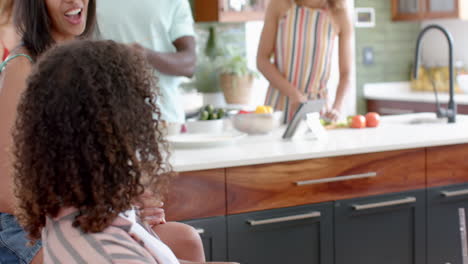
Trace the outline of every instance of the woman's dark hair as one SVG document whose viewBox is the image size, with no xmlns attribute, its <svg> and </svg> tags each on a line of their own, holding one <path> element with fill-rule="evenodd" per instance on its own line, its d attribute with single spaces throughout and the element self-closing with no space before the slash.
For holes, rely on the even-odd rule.
<svg viewBox="0 0 468 264">
<path fill-rule="evenodd" d="M 167 143 L 161 134 L 160 111 L 155 102 L 155 82 L 153 72 L 139 52 L 112 41 L 95 41 L 81 40 L 52 48 L 42 56 L 36 64 L 28 81 L 27 87 L 19 103 L 17 120 L 13 135 L 15 146 L 15 193 L 19 202 L 18 218 L 32 239 L 40 239 L 40 229 L 45 226 L 46 217 L 56 217 L 62 208 L 73 207 L 80 211 L 73 224 L 86 232 L 100 232 L 112 222 L 119 213 L 141 203 L 140 196 L 146 190 L 150 190 L 160 198 L 166 193 L 168 181 L 173 174 L 168 158 Z"/>
<path fill-rule="evenodd" d="M 14 6 L 14 22 L 20 35 L 21 35 L 23 44 L 33 58 L 35 59 L 53 45 L 55 41 L 53 39 L 51 33 L 51 21 L 48 13 L 46 4 L 44 0 L 16 0 Z M 88 7 L 86 25 L 85 30 L 81 36 L 83 38 L 91 37 L 96 27 L 96 0 L 89 0 Z"/>
</svg>

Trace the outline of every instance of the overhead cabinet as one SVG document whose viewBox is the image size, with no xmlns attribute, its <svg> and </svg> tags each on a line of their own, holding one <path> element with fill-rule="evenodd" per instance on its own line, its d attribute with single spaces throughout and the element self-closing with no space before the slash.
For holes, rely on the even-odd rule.
<svg viewBox="0 0 468 264">
<path fill-rule="evenodd" d="M 257 20 L 263 20 L 267 8 L 268 0 L 249 0 L 245 1 L 233 0 L 192 0 L 195 22 L 241 22 Z"/>
<path fill-rule="evenodd" d="M 464 0 L 392 0 L 392 18 L 394 21 L 415 20 L 446 18 L 453 18 L 468 19 L 468 1 Z"/>
</svg>

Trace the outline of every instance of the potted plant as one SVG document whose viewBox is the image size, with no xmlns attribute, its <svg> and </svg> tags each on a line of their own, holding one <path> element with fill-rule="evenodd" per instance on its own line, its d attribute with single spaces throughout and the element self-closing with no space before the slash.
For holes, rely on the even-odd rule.
<svg viewBox="0 0 468 264">
<path fill-rule="evenodd" d="M 257 73 L 248 68 L 246 58 L 243 56 L 238 54 L 232 55 L 232 51 L 230 56 L 226 57 L 220 68 L 221 75 L 220 76 L 220 86 L 223 91 L 226 102 L 230 104 L 249 104 L 252 86 L 254 78 L 257 77 Z"/>
</svg>

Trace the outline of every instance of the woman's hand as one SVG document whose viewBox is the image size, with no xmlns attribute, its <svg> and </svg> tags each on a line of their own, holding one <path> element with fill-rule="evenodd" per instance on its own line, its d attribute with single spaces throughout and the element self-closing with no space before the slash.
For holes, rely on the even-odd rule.
<svg viewBox="0 0 468 264">
<path fill-rule="evenodd" d="M 293 97 L 290 98 L 291 102 L 290 103 L 291 106 L 290 113 L 295 113 L 301 103 L 306 102 L 308 98 L 307 99 L 307 95 L 296 89 L 296 91 Z"/>
<path fill-rule="evenodd" d="M 330 120 L 330 121 L 334 122 L 338 121 L 338 120 L 340 116 L 340 111 L 335 108 L 331 108 L 333 109 L 328 109 L 324 112 L 323 117 Z"/>
<path fill-rule="evenodd" d="M 145 191 L 141 198 L 142 202 L 143 202 L 143 206 L 140 210 L 140 215 L 142 219 L 143 220 L 148 223 L 151 227 L 153 227 L 157 225 L 166 223 L 164 209 L 162 208 L 164 204 L 163 202 L 154 198 L 154 195 L 147 191 Z"/>
</svg>

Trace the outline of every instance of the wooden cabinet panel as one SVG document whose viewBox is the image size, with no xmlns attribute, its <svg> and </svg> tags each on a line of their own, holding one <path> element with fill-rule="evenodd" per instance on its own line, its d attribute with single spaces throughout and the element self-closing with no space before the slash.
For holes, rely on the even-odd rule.
<svg viewBox="0 0 468 264">
<path fill-rule="evenodd" d="M 165 210 L 167 219 L 172 221 L 219 216 L 226 215 L 225 188 L 225 169 L 215 169 L 211 170 L 186 172 L 182 173 L 170 184 L 168 197 L 166 203 L 167 206 Z"/>
<path fill-rule="evenodd" d="M 392 0 L 392 19 L 395 20 L 415 20 L 422 19 L 423 14 L 422 12 L 424 5 L 424 0 Z"/>
<path fill-rule="evenodd" d="M 446 146 L 427 148 L 427 183 L 428 187 L 437 186 L 441 186 L 468 182 L 468 144 L 462 144 L 458 145 Z"/>
<path fill-rule="evenodd" d="M 458 18 L 459 16 L 460 5 L 459 4 L 460 0 L 426 0 L 426 13 L 425 18 L 429 19 L 432 18 Z"/>
<path fill-rule="evenodd" d="M 283 264 L 288 263 L 321 264 L 333 264 L 333 208 L 332 203 L 320 204 L 272 210 L 242 214 L 228 216 L 228 248 L 229 260 L 245 264 Z"/>
<path fill-rule="evenodd" d="M 242 22 L 256 20 L 263 20 L 268 2 L 268 0 L 256 0 L 254 4 L 247 3 L 247 8 L 241 11 L 234 11 L 229 8 L 229 0 L 194 0 L 194 15 L 195 21 L 200 22 Z"/>
<path fill-rule="evenodd" d="M 342 264 L 418 264 L 426 264 L 426 207 L 425 190 L 407 192 L 335 202 L 335 220 L 334 224 L 335 236 L 335 264 Z"/>
<path fill-rule="evenodd" d="M 302 161 L 231 168 L 226 169 L 227 197 L 227 213 L 231 214 L 299 205 L 386 193 L 421 188 L 425 188 L 425 149 L 405 150 L 317 159 Z M 320 182 L 324 180 L 329 182 Z"/>
<path fill-rule="evenodd" d="M 468 18 L 468 5 L 465 0 L 392 0 L 392 20 L 417 20 L 441 18 L 459 18 L 464 19 Z"/>
</svg>

